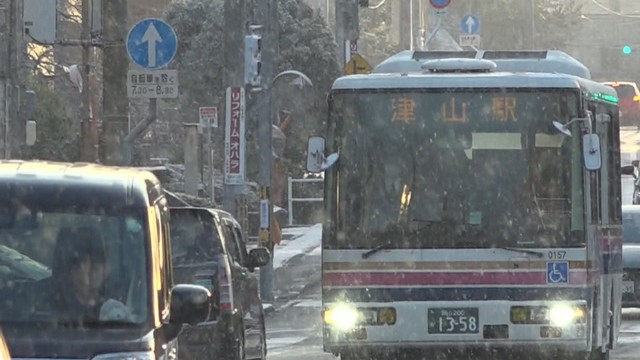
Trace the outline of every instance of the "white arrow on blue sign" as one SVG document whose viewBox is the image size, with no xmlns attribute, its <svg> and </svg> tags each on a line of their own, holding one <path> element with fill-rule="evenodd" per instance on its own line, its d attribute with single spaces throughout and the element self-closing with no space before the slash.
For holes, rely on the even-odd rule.
<svg viewBox="0 0 640 360">
<path fill-rule="evenodd" d="M 161 19 L 153 18 L 146 18 L 136 23 L 130 30 L 127 37 L 126 48 L 130 59 L 138 65 L 146 69 L 159 69 L 168 65 L 173 59 L 177 50 L 177 37 L 175 32 L 172 27 Z"/>
<path fill-rule="evenodd" d="M 461 29 L 464 34 L 477 34 L 480 28 L 480 24 L 479 20 L 476 16 L 472 15 L 467 15 L 462 18 L 461 24 Z"/>
</svg>

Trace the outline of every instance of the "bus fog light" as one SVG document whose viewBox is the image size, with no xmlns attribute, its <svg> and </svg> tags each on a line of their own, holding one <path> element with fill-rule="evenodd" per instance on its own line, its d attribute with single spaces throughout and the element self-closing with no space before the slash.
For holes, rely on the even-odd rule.
<svg viewBox="0 0 640 360">
<path fill-rule="evenodd" d="M 358 311 L 355 307 L 345 304 L 340 304 L 330 309 L 325 310 L 324 315 L 324 319 L 325 323 L 340 330 L 345 331 L 349 330 L 355 327 L 359 319 L 359 315 Z"/>
<path fill-rule="evenodd" d="M 380 325 L 381 324 L 390 325 L 394 325 L 396 321 L 396 312 L 394 308 L 380 308 L 378 312 L 378 317 Z"/>
<path fill-rule="evenodd" d="M 512 307 L 511 310 L 510 319 L 512 323 L 517 324 L 526 324 L 529 320 L 529 313 L 527 308 L 525 307 L 517 306 L 519 307 Z"/>
</svg>

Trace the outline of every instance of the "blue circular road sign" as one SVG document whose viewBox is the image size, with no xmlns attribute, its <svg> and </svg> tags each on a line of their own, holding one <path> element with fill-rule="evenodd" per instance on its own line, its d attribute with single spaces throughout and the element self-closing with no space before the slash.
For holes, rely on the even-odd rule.
<svg viewBox="0 0 640 360">
<path fill-rule="evenodd" d="M 476 16 L 472 15 L 467 15 L 462 18 L 462 19 L 460 24 L 462 33 L 469 35 L 477 34 L 480 28 L 480 22 L 478 18 Z"/>
<path fill-rule="evenodd" d="M 146 18 L 136 23 L 130 30 L 127 37 L 126 48 L 129 56 L 132 61 L 138 65 L 146 69 L 159 69 L 168 65 L 173 59 L 177 50 L 177 37 L 175 32 L 172 27 L 161 19 L 153 18 Z"/>
<path fill-rule="evenodd" d="M 430 0 L 430 3 L 434 8 L 441 9 L 445 8 L 450 5 L 451 1 L 452 0 Z"/>
</svg>

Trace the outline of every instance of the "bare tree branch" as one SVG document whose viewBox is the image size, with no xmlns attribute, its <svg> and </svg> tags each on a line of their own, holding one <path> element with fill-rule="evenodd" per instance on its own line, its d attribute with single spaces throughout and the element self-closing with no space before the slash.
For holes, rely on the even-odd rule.
<svg viewBox="0 0 640 360">
<path fill-rule="evenodd" d="M 82 12 L 81 1 L 75 0 L 64 0 L 61 6 L 61 10 L 57 12 L 65 19 L 75 23 L 81 24 L 82 20 L 82 15 L 81 17 Z"/>
</svg>

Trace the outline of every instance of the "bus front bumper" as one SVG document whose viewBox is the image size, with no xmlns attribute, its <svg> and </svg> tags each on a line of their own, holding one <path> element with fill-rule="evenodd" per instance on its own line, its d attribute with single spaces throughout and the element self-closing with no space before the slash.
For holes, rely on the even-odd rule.
<svg viewBox="0 0 640 360">
<path fill-rule="evenodd" d="M 348 308 L 334 307 L 335 312 L 329 313 L 330 304 L 324 311 L 325 324 L 323 330 L 324 350 L 335 354 L 356 351 L 387 352 L 391 350 L 428 350 L 435 349 L 451 351 L 483 350 L 534 351 L 556 351 L 585 352 L 591 350 L 590 310 L 585 300 L 556 301 L 543 300 L 539 301 L 481 301 L 360 303 L 349 304 Z M 350 315 L 354 310 L 357 315 Z"/>
</svg>

